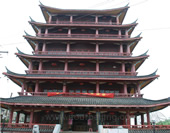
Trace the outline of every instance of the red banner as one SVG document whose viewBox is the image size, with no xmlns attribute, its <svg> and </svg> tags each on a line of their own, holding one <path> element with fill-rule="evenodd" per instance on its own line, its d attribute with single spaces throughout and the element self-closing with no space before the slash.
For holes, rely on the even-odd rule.
<svg viewBox="0 0 170 133">
<path fill-rule="evenodd" d="M 48 92 L 47 95 L 50 96 L 63 95 L 63 94 L 66 95 L 81 95 L 88 96 L 101 97 L 110 98 L 114 98 L 114 93 L 70 93 L 64 92 L 66 93 L 62 92 Z"/>
</svg>

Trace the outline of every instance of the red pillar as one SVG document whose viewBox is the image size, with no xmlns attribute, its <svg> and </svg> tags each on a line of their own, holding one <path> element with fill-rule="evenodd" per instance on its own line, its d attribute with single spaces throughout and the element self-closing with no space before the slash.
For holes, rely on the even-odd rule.
<svg viewBox="0 0 170 133">
<path fill-rule="evenodd" d="M 51 23 L 52 17 L 50 14 L 49 17 L 48 23 Z"/>
<path fill-rule="evenodd" d="M 68 61 L 66 59 L 65 64 L 64 71 L 67 71 L 68 69 Z"/>
<path fill-rule="evenodd" d="M 46 28 L 45 31 L 45 37 L 48 33 L 48 28 Z"/>
<path fill-rule="evenodd" d="M 140 94 L 140 84 L 138 82 L 137 86 L 138 94 L 138 98 Z"/>
<path fill-rule="evenodd" d="M 121 38 L 121 30 L 119 28 L 118 33 L 118 37 Z"/>
<path fill-rule="evenodd" d="M 32 61 L 30 61 L 29 66 L 29 71 L 33 70 L 32 69 Z"/>
<path fill-rule="evenodd" d="M 39 88 L 39 81 L 37 80 L 35 84 L 35 93 L 37 93 Z"/>
<path fill-rule="evenodd" d="M 16 123 L 19 123 L 20 113 L 21 112 L 17 112 L 16 121 Z"/>
<path fill-rule="evenodd" d="M 73 21 L 73 16 L 70 16 L 70 23 L 74 22 Z"/>
<path fill-rule="evenodd" d="M 44 52 L 46 51 L 46 43 L 45 42 L 43 43 L 42 52 Z"/>
<path fill-rule="evenodd" d="M 141 114 L 141 125 L 144 125 L 144 114 Z"/>
<path fill-rule="evenodd" d="M 95 22 L 97 25 L 98 21 L 98 16 L 95 16 Z"/>
<path fill-rule="evenodd" d="M 36 43 L 35 50 L 36 53 L 38 50 L 38 43 Z M 42 32 L 38 33 L 41 34 L 41 33 Z"/>
<path fill-rule="evenodd" d="M 39 65 L 39 71 L 43 70 L 42 69 L 42 60 L 40 60 Z"/>
<path fill-rule="evenodd" d="M 128 35 L 128 30 L 125 31 L 126 38 L 128 38 L 129 34 Z"/>
<path fill-rule="evenodd" d="M 10 110 L 9 123 L 12 123 L 13 115 L 14 109 L 12 107 Z"/>
<path fill-rule="evenodd" d="M 99 82 L 97 80 L 96 85 L 96 93 L 99 93 Z"/>
<path fill-rule="evenodd" d="M 29 127 L 32 128 L 33 119 L 34 115 L 34 110 L 31 110 L 30 114 L 30 118 Z"/>
<path fill-rule="evenodd" d="M 149 111 L 145 112 L 147 113 L 147 124 L 150 125 L 151 125 L 150 120 L 150 116 Z"/>
<path fill-rule="evenodd" d="M 124 74 L 125 70 L 125 64 L 126 63 L 122 62 L 122 71 Z"/>
<path fill-rule="evenodd" d="M 127 54 L 130 54 L 130 46 L 128 44 L 127 49 Z"/>
<path fill-rule="evenodd" d="M 128 95 L 127 94 L 127 83 L 124 83 L 124 94 Z"/>
<path fill-rule="evenodd" d="M 132 64 L 131 72 L 134 73 L 136 72 L 135 65 L 136 64 Z"/>
<path fill-rule="evenodd" d="M 127 113 L 127 125 L 131 125 L 130 120 L 130 114 L 129 110 L 125 113 Z"/>
<path fill-rule="evenodd" d="M 25 82 L 23 80 L 21 92 L 23 96 L 24 94 Z"/>
<path fill-rule="evenodd" d="M 64 81 L 63 86 L 63 92 L 66 92 L 66 83 Z"/>
<path fill-rule="evenodd" d="M 100 52 L 99 51 L 99 45 L 100 44 L 96 43 L 96 53 Z"/>
<path fill-rule="evenodd" d="M 121 42 L 120 47 L 120 52 L 123 56 L 123 44 Z"/>
<path fill-rule="evenodd" d="M 71 36 L 71 28 L 69 28 L 68 31 L 68 36 Z"/>
<path fill-rule="evenodd" d="M 116 20 L 117 24 L 121 23 L 119 21 L 119 16 L 116 16 Z"/>
<path fill-rule="evenodd" d="M 98 36 L 99 32 L 98 28 L 97 30 L 96 28 L 96 36 Z"/>
<path fill-rule="evenodd" d="M 70 52 L 70 44 L 68 42 L 67 45 L 66 52 Z"/>
<path fill-rule="evenodd" d="M 96 72 L 99 72 L 99 61 L 97 59 L 96 64 Z"/>
</svg>

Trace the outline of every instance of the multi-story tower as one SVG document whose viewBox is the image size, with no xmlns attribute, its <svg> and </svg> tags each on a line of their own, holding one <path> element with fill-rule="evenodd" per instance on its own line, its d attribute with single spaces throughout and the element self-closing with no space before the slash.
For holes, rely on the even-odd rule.
<svg viewBox="0 0 170 133">
<path fill-rule="evenodd" d="M 98 131 L 97 125 L 122 125 L 130 130 L 134 130 L 130 123 L 133 116 L 135 125 L 137 125 L 137 116 L 141 117 L 141 125 L 144 125 L 144 113 L 147 117 L 147 129 L 151 125 L 149 113 L 164 108 L 170 104 L 170 99 L 167 99 L 155 101 L 142 98 L 141 90 L 155 79 L 159 77 L 155 72 L 151 74 L 142 76 L 138 76 L 136 71 L 148 57 L 147 53 L 137 56 L 132 56 L 132 51 L 141 39 L 140 35 L 131 38 L 131 34 L 137 24 L 136 22 L 129 24 L 122 24 L 127 11 L 129 7 L 127 6 L 121 8 L 102 10 L 68 10 L 49 7 L 41 4 L 40 7 L 47 23 L 40 23 L 31 19 L 30 23 L 36 33 L 36 36 L 32 36 L 26 33 L 24 36 L 33 49 L 33 54 L 29 55 L 24 53 L 19 50 L 16 54 L 28 68 L 25 74 L 18 74 L 8 70 L 3 74 L 22 87 L 18 97 L 7 99 L 1 97 L 1 106 L 10 109 L 10 117 L 8 125 L 5 129 L 12 130 L 11 126 L 20 129 L 19 118 L 21 113 L 25 115 L 24 129 L 31 128 L 33 124 L 46 125 L 61 124 L 62 130 L 85 131 Z M 17 112 L 16 124 L 11 125 L 14 111 Z M 133 126 L 140 128 L 141 126 Z"/>
</svg>

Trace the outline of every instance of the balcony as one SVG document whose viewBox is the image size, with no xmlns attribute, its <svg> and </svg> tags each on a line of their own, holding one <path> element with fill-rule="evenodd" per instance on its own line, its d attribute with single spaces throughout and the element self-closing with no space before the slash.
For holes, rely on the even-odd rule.
<svg viewBox="0 0 170 133">
<path fill-rule="evenodd" d="M 89 76 L 87 75 L 100 76 L 127 76 L 125 75 L 130 76 L 136 76 L 137 74 L 137 72 L 130 72 L 114 71 L 102 71 L 98 72 L 94 71 L 72 71 L 56 70 L 26 70 L 26 72 L 25 70 L 26 74 L 36 74 L 45 75 L 43 74 L 48 75 L 52 75 L 50 74 L 55 75 L 85 75 Z"/>
<path fill-rule="evenodd" d="M 143 96 L 143 94 L 132 94 L 118 93 L 114 93 L 114 98 L 142 98 Z M 92 96 L 84 95 L 81 93 L 75 93 L 65 92 L 65 93 L 58 95 L 54 96 L 57 97 L 76 97 L 74 96 L 79 97 L 94 97 Z M 22 93 L 20 92 L 17 93 L 21 96 L 47 96 L 47 93 L 49 92 L 24 92 Z"/>
<path fill-rule="evenodd" d="M 69 25 L 67 24 L 73 25 L 78 24 L 85 25 L 83 24 L 88 25 L 117 25 L 117 23 L 115 22 L 101 22 L 95 23 L 97 22 L 83 21 L 72 21 L 74 22 L 66 21 L 52 21 L 47 24 L 62 24 L 60 25 L 65 24 Z"/>
<path fill-rule="evenodd" d="M 37 34 L 37 37 L 53 38 L 82 38 L 97 39 L 126 39 L 130 37 L 129 35 L 124 35 L 110 34 L 97 34 L 99 35 L 93 34 L 70 34 L 56 33 L 50 33 L 46 34 Z"/>
<path fill-rule="evenodd" d="M 129 53 L 123 52 L 125 53 L 115 52 L 92 52 L 78 51 L 64 52 L 66 51 L 37 51 L 33 53 L 36 54 L 40 55 L 38 54 L 43 55 L 57 55 L 61 56 L 64 55 L 62 56 L 68 55 L 66 56 L 76 55 L 91 56 L 103 56 L 101 57 L 106 56 L 128 56 L 132 55 Z"/>
</svg>

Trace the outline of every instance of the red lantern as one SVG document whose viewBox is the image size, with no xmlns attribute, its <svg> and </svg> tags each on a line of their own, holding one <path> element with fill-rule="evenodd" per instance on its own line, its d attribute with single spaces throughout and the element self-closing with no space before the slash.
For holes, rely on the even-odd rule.
<svg viewBox="0 0 170 133">
<path fill-rule="evenodd" d="M 58 64 L 54 63 L 51 63 L 52 66 L 56 66 Z"/>
<path fill-rule="evenodd" d="M 80 83 L 80 85 L 84 85 L 84 83 Z"/>
<path fill-rule="evenodd" d="M 108 83 L 108 85 L 112 85 L 112 83 Z"/>
<path fill-rule="evenodd" d="M 78 65 L 82 66 L 85 66 L 85 63 L 81 63 Z"/>
<path fill-rule="evenodd" d="M 112 115 L 116 114 L 113 112 L 108 113 L 111 115 Z"/>
</svg>

